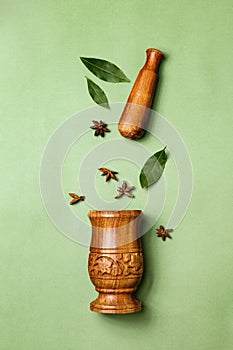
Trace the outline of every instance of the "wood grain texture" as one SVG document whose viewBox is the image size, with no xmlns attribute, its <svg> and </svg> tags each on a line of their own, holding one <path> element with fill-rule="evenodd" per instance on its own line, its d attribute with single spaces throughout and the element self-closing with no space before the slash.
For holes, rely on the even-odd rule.
<svg viewBox="0 0 233 350">
<path fill-rule="evenodd" d="M 118 314 L 133 313 L 141 310 L 141 302 L 134 297 L 133 294 L 141 280 L 143 272 L 143 256 L 140 238 L 138 238 L 142 213 L 140 210 L 123 210 L 121 211 L 90 211 L 88 215 L 92 225 L 92 237 L 88 265 L 89 276 L 99 294 L 98 298 L 90 304 L 90 309 L 96 312 Z M 125 235 L 127 235 L 127 244 Z"/>
<path fill-rule="evenodd" d="M 151 48 L 146 50 L 147 57 L 146 62 L 142 69 L 140 70 L 130 94 L 125 107 L 118 124 L 118 129 L 122 136 L 132 139 L 139 139 L 144 135 L 145 131 L 148 121 L 150 112 L 150 108 L 152 104 L 157 83 L 158 79 L 158 74 L 157 74 L 160 63 L 164 55 L 161 51 L 156 49 Z"/>
</svg>

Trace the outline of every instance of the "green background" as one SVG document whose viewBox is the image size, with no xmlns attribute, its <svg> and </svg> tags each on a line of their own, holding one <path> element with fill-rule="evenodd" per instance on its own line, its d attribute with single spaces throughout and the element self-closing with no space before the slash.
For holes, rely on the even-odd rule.
<svg viewBox="0 0 233 350">
<path fill-rule="evenodd" d="M 1 1 L 0 29 L 1 153 L 1 212 L 0 230 L 1 234 L 0 253 L 0 350 L 8 350 L 141 349 L 176 350 L 180 349 L 195 350 L 229 350 L 232 346 L 232 297 L 233 293 L 232 276 L 232 145 L 232 4 L 231 0 L 213 1 L 126 1 L 76 1 L 68 0 L 12 1 Z M 172 123 L 182 136 L 191 156 L 195 180 L 191 205 L 185 218 L 174 234 L 174 239 L 164 243 L 156 238 L 153 231 L 143 237 L 146 264 L 145 277 L 136 295 L 143 301 L 144 308 L 141 313 L 117 316 L 96 314 L 89 311 L 89 302 L 97 296 L 87 274 L 88 249 L 73 242 L 60 234 L 47 216 L 41 201 L 39 186 L 39 171 L 41 155 L 50 136 L 59 125 L 72 114 L 93 105 L 87 93 L 84 77 L 87 72 L 78 60 L 79 55 L 105 58 L 118 64 L 132 80 L 130 84 L 115 85 L 99 83 L 106 91 L 111 102 L 126 100 L 138 71 L 144 63 L 147 47 L 156 47 L 165 52 L 167 59 L 162 63 L 160 84 L 157 92 L 156 109 Z"/>
</svg>

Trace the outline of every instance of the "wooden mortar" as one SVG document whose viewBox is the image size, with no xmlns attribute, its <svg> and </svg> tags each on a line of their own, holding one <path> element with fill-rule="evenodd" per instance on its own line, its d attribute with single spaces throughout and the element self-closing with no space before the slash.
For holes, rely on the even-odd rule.
<svg viewBox="0 0 233 350">
<path fill-rule="evenodd" d="M 125 107 L 118 124 L 118 129 L 122 136 L 132 139 L 137 139 L 141 138 L 144 134 L 146 129 L 152 104 L 157 83 L 158 79 L 158 69 L 161 61 L 164 56 L 162 51 L 155 49 L 151 48 L 146 50 L 147 57 L 146 62 L 142 69 L 140 70 L 130 94 Z"/>
<path fill-rule="evenodd" d="M 139 228 L 142 215 L 141 210 L 123 210 L 119 211 L 90 211 L 88 215 L 92 225 L 92 237 L 88 265 L 89 276 L 99 294 L 98 298 L 89 304 L 92 311 L 111 314 L 123 314 L 136 312 L 141 310 L 141 302 L 134 297 L 133 294 L 141 280 L 143 272 L 143 259 L 141 243 L 139 236 Z"/>
</svg>

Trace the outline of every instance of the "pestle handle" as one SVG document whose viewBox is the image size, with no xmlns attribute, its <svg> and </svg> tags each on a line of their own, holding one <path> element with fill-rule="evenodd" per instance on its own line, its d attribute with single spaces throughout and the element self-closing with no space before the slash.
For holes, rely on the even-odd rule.
<svg viewBox="0 0 233 350">
<path fill-rule="evenodd" d="M 149 114 L 147 108 L 150 108 L 152 104 L 157 83 L 158 79 L 158 69 L 161 61 L 164 55 L 161 51 L 156 49 L 151 48 L 146 50 L 147 57 L 144 65 L 139 72 L 130 94 L 125 108 L 123 112 L 119 121 L 118 128 L 122 136 L 133 139 L 138 139 L 142 137 L 145 132 L 145 129 L 149 118 Z"/>
</svg>

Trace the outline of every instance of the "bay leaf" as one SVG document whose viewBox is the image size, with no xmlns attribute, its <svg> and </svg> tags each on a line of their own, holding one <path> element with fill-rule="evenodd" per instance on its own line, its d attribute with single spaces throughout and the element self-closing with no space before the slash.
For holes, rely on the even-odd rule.
<svg viewBox="0 0 233 350">
<path fill-rule="evenodd" d="M 167 159 L 167 156 L 165 151 L 166 147 L 163 150 L 159 151 L 154 154 L 149 158 L 148 159 L 144 165 L 141 171 L 139 179 L 142 188 L 146 188 L 151 185 L 157 182 L 161 176 L 164 170 Z"/>
<path fill-rule="evenodd" d="M 91 97 L 94 101 L 96 103 L 104 107 L 110 109 L 107 97 L 104 91 L 95 83 L 90 79 L 86 77 L 87 80 L 88 90 Z"/>
<path fill-rule="evenodd" d="M 114 83 L 125 82 L 130 82 L 130 81 L 122 71 L 120 68 L 119 68 L 114 64 L 108 61 L 101 59 L 85 57 L 80 57 L 81 60 L 84 65 L 96 76 L 100 79 L 105 81 Z"/>
</svg>

